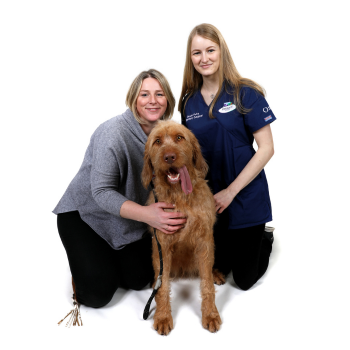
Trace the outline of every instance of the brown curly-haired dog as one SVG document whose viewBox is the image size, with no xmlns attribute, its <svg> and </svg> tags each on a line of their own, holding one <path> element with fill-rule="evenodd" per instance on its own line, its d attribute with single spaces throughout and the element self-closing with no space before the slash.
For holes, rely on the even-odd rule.
<svg viewBox="0 0 350 350">
<path fill-rule="evenodd" d="M 170 303 L 170 279 L 181 277 L 199 276 L 201 280 L 202 312 L 202 326 L 212 332 L 218 331 L 222 322 L 215 304 L 215 291 L 212 271 L 214 260 L 213 226 L 216 220 L 215 203 L 211 192 L 205 180 L 208 167 L 201 153 L 198 142 L 194 135 L 185 127 L 172 121 L 160 121 L 149 135 L 145 148 L 144 164 L 142 175 L 143 186 L 148 187 L 154 173 L 154 183 L 156 195 L 159 201 L 175 204 L 175 210 L 183 213 L 188 217 L 184 228 L 173 234 L 165 234 L 157 229 L 157 236 L 162 248 L 163 260 L 163 270 L 162 283 L 155 298 L 157 304 L 154 319 L 154 327 L 160 334 L 167 335 L 173 328 L 173 322 Z M 153 238 L 153 264 L 156 279 L 160 270 L 160 265 L 157 244 Z M 147 204 L 155 203 L 154 197 L 151 193 Z"/>
</svg>

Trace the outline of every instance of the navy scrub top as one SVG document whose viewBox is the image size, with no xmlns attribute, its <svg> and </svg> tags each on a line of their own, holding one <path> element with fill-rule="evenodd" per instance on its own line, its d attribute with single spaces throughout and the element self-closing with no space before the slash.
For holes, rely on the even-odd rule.
<svg viewBox="0 0 350 350">
<path fill-rule="evenodd" d="M 252 109 L 248 114 L 242 114 L 238 112 L 233 102 L 233 95 L 228 93 L 224 87 L 213 109 L 214 120 L 209 118 L 209 108 L 198 89 L 187 101 L 182 122 L 192 131 L 199 141 L 203 155 L 209 166 L 209 172 L 207 178 L 214 194 L 228 187 L 235 179 L 254 155 L 255 151 L 253 147 L 253 133 L 276 119 L 264 97 L 250 87 L 242 87 L 241 92 L 242 105 L 247 109 Z M 240 191 L 226 210 L 229 211 L 229 229 L 234 229 L 252 226 L 272 221 L 272 214 L 267 181 L 264 170 L 262 170 L 253 181 Z"/>
</svg>

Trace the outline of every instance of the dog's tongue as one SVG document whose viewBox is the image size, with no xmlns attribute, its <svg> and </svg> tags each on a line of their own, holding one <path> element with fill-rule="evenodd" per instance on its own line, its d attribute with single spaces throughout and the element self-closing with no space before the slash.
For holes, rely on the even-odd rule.
<svg viewBox="0 0 350 350">
<path fill-rule="evenodd" d="M 189 174 L 187 169 L 186 166 L 182 166 L 184 167 L 178 169 L 180 175 L 181 185 L 182 189 L 185 194 L 187 194 L 191 193 L 193 189 Z"/>
</svg>

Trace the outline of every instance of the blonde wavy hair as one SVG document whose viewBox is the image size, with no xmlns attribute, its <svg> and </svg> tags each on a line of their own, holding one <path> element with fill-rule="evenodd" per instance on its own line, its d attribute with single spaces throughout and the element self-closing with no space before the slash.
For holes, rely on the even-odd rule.
<svg viewBox="0 0 350 350">
<path fill-rule="evenodd" d="M 135 118 L 140 124 L 145 124 L 145 123 L 138 114 L 136 105 L 139 94 L 143 81 L 147 78 L 153 78 L 157 80 L 161 86 L 167 100 L 167 107 L 165 112 L 161 119 L 162 120 L 172 119 L 173 114 L 176 102 L 168 82 L 164 75 L 158 71 L 154 69 L 149 69 L 148 71 L 144 71 L 139 74 L 134 80 L 131 85 L 127 93 L 126 100 L 126 104 L 130 109 L 132 111 Z"/>
<path fill-rule="evenodd" d="M 185 66 L 184 71 L 182 89 L 178 109 L 180 113 L 184 110 L 186 102 L 184 100 L 185 95 L 191 96 L 195 91 L 199 90 L 203 83 L 202 75 L 195 70 L 191 58 L 191 47 L 194 36 L 197 35 L 210 40 L 218 45 L 220 49 L 219 82 L 219 86 L 221 87 L 225 80 L 225 91 L 233 94 L 233 99 L 237 109 L 241 113 L 245 114 L 250 111 L 241 104 L 240 91 L 243 86 L 251 87 L 263 96 L 265 96 L 265 91 L 260 85 L 250 79 L 244 78 L 241 76 L 236 68 L 227 45 L 220 31 L 213 25 L 204 23 L 196 26 L 191 32 L 188 38 Z M 212 111 L 215 104 L 221 92 L 221 89 L 219 89 L 214 98 L 209 110 L 209 117 L 213 119 L 214 117 Z"/>
</svg>

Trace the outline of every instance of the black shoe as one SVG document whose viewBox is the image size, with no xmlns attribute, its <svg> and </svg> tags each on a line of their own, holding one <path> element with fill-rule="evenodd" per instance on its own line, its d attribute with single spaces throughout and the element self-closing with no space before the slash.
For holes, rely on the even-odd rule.
<svg viewBox="0 0 350 350">
<path fill-rule="evenodd" d="M 269 240 L 271 243 L 271 245 L 274 241 L 273 231 L 276 229 L 274 227 L 266 226 L 265 225 L 265 229 L 264 234 L 265 238 Z"/>
</svg>

